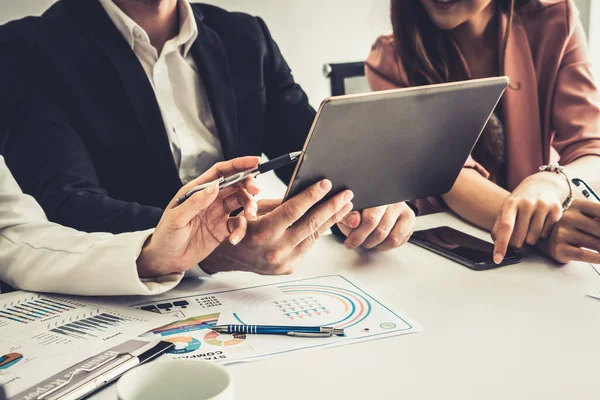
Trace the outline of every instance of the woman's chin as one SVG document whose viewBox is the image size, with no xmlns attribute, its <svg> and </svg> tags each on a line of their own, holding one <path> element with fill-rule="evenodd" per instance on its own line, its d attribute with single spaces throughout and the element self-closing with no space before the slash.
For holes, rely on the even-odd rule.
<svg viewBox="0 0 600 400">
<path fill-rule="evenodd" d="M 443 18 L 434 18 L 432 19 L 434 24 L 441 30 L 446 31 L 450 31 L 456 28 L 460 25 L 462 21 L 458 21 L 454 18 L 445 18 L 441 17 Z"/>
</svg>

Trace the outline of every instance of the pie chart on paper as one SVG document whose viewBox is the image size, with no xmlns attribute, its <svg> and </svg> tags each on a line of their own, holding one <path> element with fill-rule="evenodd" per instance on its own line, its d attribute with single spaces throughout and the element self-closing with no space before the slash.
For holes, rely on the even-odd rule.
<svg viewBox="0 0 600 400">
<path fill-rule="evenodd" d="M 13 366 L 19 362 L 23 359 L 23 355 L 19 353 L 9 353 L 0 357 L 0 370 L 4 370 L 9 368 Z"/>
<path fill-rule="evenodd" d="M 197 339 L 193 338 L 189 336 L 182 336 L 180 337 L 172 337 L 164 339 L 164 340 L 172 343 L 176 346 L 174 348 L 168 351 L 168 354 L 184 354 L 192 352 L 199 349 L 202 343 Z"/>
</svg>

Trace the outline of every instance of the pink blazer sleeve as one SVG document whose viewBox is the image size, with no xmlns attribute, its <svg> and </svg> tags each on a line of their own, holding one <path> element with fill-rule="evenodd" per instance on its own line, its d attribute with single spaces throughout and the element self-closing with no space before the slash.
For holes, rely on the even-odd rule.
<svg viewBox="0 0 600 400">
<path fill-rule="evenodd" d="M 554 134 L 553 146 L 559 154 L 561 164 L 566 165 L 581 157 L 591 155 L 600 156 L 600 120 L 599 93 L 592 76 L 585 34 L 576 12 L 571 12 L 569 16 L 569 35 L 567 39 L 564 56 L 561 62 L 554 93 L 552 115 L 551 115 Z"/>
</svg>

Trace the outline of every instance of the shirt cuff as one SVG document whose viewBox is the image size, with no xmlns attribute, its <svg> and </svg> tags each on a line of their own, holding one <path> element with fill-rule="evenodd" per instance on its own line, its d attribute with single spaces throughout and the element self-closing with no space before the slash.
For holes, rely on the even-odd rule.
<svg viewBox="0 0 600 400">
<path fill-rule="evenodd" d="M 185 278 L 196 278 L 194 279 L 203 278 L 207 278 L 212 276 L 203 270 L 200 263 L 198 265 L 185 272 Z"/>
</svg>

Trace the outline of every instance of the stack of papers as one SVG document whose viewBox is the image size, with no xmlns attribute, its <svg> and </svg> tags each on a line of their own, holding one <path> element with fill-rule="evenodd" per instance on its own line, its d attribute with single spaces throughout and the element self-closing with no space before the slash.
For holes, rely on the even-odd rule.
<svg viewBox="0 0 600 400">
<path fill-rule="evenodd" d="M 3 295 L 0 301 L 0 382 L 10 398 L 37 392 L 39 383 L 53 377 L 56 373 L 126 342 L 166 321 L 162 316 L 154 316 L 139 310 L 123 307 L 104 307 L 78 300 L 68 298 L 25 292 L 17 292 Z"/>
</svg>

